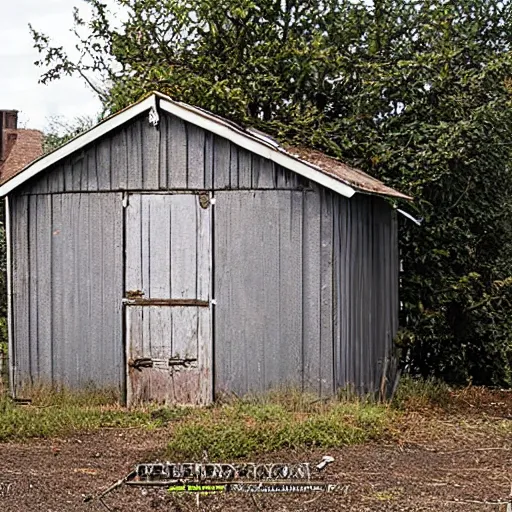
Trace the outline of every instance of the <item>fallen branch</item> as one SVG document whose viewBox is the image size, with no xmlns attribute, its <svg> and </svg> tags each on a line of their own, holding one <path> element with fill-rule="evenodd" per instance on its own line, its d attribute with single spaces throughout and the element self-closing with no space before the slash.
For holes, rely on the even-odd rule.
<svg viewBox="0 0 512 512">
<path fill-rule="evenodd" d="M 98 497 L 99 502 L 110 512 L 113 510 L 102 500 L 108 494 L 122 485 L 131 477 L 137 472 L 133 471 L 132 471 L 122 479 L 119 480 L 112 485 L 101 494 Z"/>
</svg>

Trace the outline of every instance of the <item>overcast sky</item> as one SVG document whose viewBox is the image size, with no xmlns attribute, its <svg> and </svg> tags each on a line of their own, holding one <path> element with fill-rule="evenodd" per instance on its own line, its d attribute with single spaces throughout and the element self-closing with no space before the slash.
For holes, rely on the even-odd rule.
<svg viewBox="0 0 512 512">
<path fill-rule="evenodd" d="M 82 0 L 0 0 L 0 109 L 15 109 L 20 111 L 20 120 L 22 127 L 44 129 L 47 125 L 48 116 L 60 115 L 71 120 L 78 115 L 95 115 L 100 109 L 100 104 L 91 91 L 86 88 L 78 78 L 65 78 L 47 85 L 37 83 L 42 70 L 33 64 L 38 58 L 38 53 L 34 48 L 27 24 L 32 24 L 36 30 L 43 32 L 50 36 L 54 42 L 65 47 L 74 47 L 73 37 L 69 30 L 72 26 L 72 9 L 74 5 L 82 7 Z"/>
</svg>

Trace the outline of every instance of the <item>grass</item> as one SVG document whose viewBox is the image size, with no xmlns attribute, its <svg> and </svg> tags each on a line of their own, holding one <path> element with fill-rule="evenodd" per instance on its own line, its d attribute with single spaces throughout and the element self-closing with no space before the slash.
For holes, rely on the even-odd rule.
<svg viewBox="0 0 512 512">
<path fill-rule="evenodd" d="M 190 420 L 177 425 L 167 448 L 167 455 L 175 460 L 199 459 L 207 452 L 209 460 L 228 460 L 285 449 L 299 449 L 311 447 L 336 447 L 361 443 L 380 438 L 389 434 L 394 412 L 387 406 L 362 402 L 344 403 L 330 402 L 314 410 L 298 410 L 279 403 L 269 404 L 256 404 L 245 401 L 238 401 L 207 411 L 201 411 Z"/>
<path fill-rule="evenodd" d="M 451 391 L 448 385 L 442 381 L 435 379 L 416 379 L 405 375 L 401 380 L 394 397 L 392 403 L 395 408 L 402 410 L 414 410 L 429 409 L 433 407 L 444 408 L 448 407 L 452 400 L 452 396 Z"/>
<path fill-rule="evenodd" d="M 150 428 L 156 428 L 165 425 L 173 418 L 186 414 L 186 409 L 161 410 L 155 407 L 151 408 L 128 410 L 119 405 L 117 393 L 106 390 L 88 390 L 77 393 L 64 390 L 56 391 L 41 387 L 31 391 L 32 402 L 28 405 L 19 405 L 6 396 L 0 396 L 0 442 L 38 437 L 44 438 L 68 436 L 80 432 L 86 432 L 108 427 L 113 428 L 139 427 Z"/>
<path fill-rule="evenodd" d="M 31 391 L 32 402 L 29 406 L 16 404 L 6 397 L 0 397 L 0 442 L 38 437 L 63 437 L 86 431 L 93 431 L 107 427 L 122 428 L 132 427 L 150 429 L 166 427 L 162 437 L 169 436 L 165 455 L 173 460 L 201 460 L 206 453 L 211 461 L 232 460 L 285 449 L 298 450 L 312 447 L 331 448 L 399 437 L 411 432 L 418 422 L 432 422 L 432 428 L 442 424 L 435 419 L 440 414 L 453 419 L 460 418 L 464 421 L 475 413 L 487 418 L 506 415 L 512 404 L 512 394 L 502 393 L 497 401 L 496 394 L 483 388 L 466 388 L 454 391 L 438 381 L 419 381 L 404 377 L 391 403 L 379 403 L 369 397 L 359 398 L 341 393 L 329 400 L 288 389 L 242 399 L 225 397 L 208 408 L 162 407 L 150 406 L 128 410 L 119 404 L 117 393 L 101 390 L 89 390 L 79 393 L 64 390 L 52 391 L 43 387 Z M 492 421 L 493 432 L 504 434 L 512 433 L 509 421 Z"/>
</svg>

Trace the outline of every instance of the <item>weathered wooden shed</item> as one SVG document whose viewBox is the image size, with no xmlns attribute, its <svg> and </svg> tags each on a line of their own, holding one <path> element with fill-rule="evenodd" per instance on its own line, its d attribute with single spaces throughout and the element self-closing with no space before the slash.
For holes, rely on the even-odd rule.
<svg viewBox="0 0 512 512">
<path fill-rule="evenodd" d="M 288 385 L 325 395 L 348 385 L 365 392 L 378 390 L 388 365 L 398 321 L 398 256 L 395 212 L 385 197 L 407 197 L 365 174 L 317 152 L 281 146 L 265 135 L 156 93 L 112 117 L 30 165 L 0 185 L 0 195 L 7 197 L 9 292 L 10 380 L 15 395 L 37 383 L 82 387 L 91 385 L 118 389 L 132 403 L 151 400 L 205 404 L 224 391 L 240 395 Z"/>
</svg>

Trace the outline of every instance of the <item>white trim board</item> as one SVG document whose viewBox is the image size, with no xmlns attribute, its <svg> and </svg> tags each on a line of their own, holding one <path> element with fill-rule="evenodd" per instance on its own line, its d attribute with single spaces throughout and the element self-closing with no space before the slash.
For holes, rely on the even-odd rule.
<svg viewBox="0 0 512 512">
<path fill-rule="evenodd" d="M 226 139 L 241 147 L 270 160 L 283 167 L 299 174 L 348 198 L 352 197 L 356 193 L 356 189 L 326 174 L 319 168 L 290 155 L 276 143 L 267 137 L 260 135 L 254 130 L 246 131 L 229 122 L 200 109 L 174 101 L 167 97 L 158 93 L 154 94 L 105 120 L 93 128 L 85 132 L 51 153 L 35 161 L 14 177 L 0 187 L 0 197 L 5 196 L 31 178 L 68 156 L 146 111 L 153 109 L 158 112 L 157 102 L 162 110 Z"/>
</svg>

